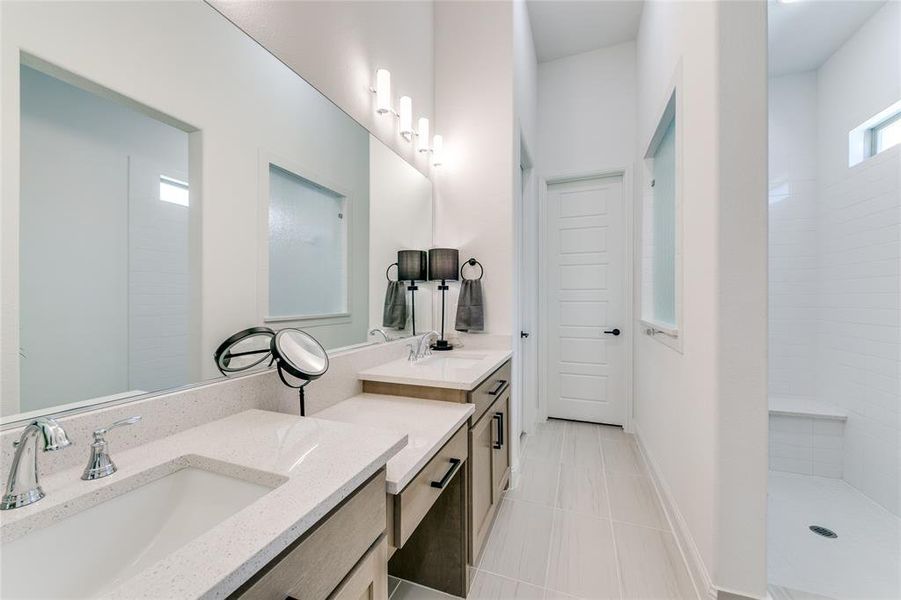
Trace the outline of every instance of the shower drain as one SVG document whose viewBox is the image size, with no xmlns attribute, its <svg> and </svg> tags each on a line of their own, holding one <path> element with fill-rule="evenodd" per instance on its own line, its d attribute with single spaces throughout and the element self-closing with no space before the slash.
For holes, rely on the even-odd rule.
<svg viewBox="0 0 901 600">
<path fill-rule="evenodd" d="M 833 531 L 825 527 L 817 525 L 812 525 L 808 528 L 816 534 L 828 538 L 838 538 L 837 534 Z"/>
</svg>

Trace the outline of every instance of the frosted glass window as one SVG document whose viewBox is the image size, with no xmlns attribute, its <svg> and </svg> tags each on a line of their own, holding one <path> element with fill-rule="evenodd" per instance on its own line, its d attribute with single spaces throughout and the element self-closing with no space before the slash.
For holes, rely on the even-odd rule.
<svg viewBox="0 0 901 600">
<path fill-rule="evenodd" d="M 345 197 L 274 165 L 269 166 L 269 316 L 303 318 L 338 315 L 347 313 L 348 279 L 347 222 Z"/>
<path fill-rule="evenodd" d="M 651 198 L 649 231 L 652 237 L 649 244 L 651 277 L 650 282 L 650 302 L 645 304 L 651 313 L 644 317 L 655 323 L 676 328 L 676 291 L 675 287 L 676 243 L 675 120 L 671 120 L 652 157 L 653 188 Z"/>
</svg>

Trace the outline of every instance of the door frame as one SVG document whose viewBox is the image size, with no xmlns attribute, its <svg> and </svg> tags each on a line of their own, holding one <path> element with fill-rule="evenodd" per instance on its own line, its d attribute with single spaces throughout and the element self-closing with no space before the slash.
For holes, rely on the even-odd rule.
<svg viewBox="0 0 901 600">
<path fill-rule="evenodd" d="M 519 160 L 516 169 L 525 185 L 519 188 L 514 207 L 514 287 L 517 299 L 530 294 L 538 299 L 540 287 L 534 289 L 527 283 L 531 280 L 523 277 L 524 270 L 529 267 L 528 262 L 523 259 L 527 232 L 523 220 L 523 213 L 531 209 L 538 210 L 540 185 L 529 145 L 524 136 L 520 136 Z M 526 389 L 523 365 L 523 340 L 520 335 L 523 327 L 525 309 L 522 302 L 518 300 L 514 302 L 513 328 L 514 368 L 516 384 L 513 389 L 516 396 L 515 403 L 519 408 L 513 430 L 517 438 L 521 433 L 532 434 L 538 422 L 544 419 L 539 408 L 536 414 L 530 414 L 531 409 L 526 410 L 526 403 L 532 401 L 527 392 L 540 396 L 541 377 L 539 372 L 536 376 L 533 389 Z M 537 338 L 535 330 L 540 319 L 537 302 L 532 309 L 532 333 L 530 341 L 534 348 Z M 540 234 L 537 239 L 531 241 L 540 253 Z M 511 397 L 511 405 L 515 401 Z"/>
<path fill-rule="evenodd" d="M 538 282 L 539 290 L 546 290 L 548 278 L 547 233 L 548 203 L 548 188 L 553 185 L 591 179 L 622 177 L 624 230 L 623 242 L 624 270 L 623 300 L 624 314 L 624 339 L 626 355 L 624 363 L 626 389 L 624 431 L 633 432 L 634 384 L 634 339 L 637 323 L 634 318 L 635 312 L 634 266 L 635 248 L 634 224 L 637 205 L 634 194 L 633 176 L 635 170 L 629 166 L 605 168 L 595 170 L 558 173 L 540 180 L 538 201 L 539 215 L 539 269 Z M 538 364 L 539 420 L 548 419 L 547 381 L 548 357 L 547 344 L 540 344 L 538 351 Z M 547 341 L 548 305 L 546 293 L 538 293 L 538 323 L 539 339 Z"/>
</svg>

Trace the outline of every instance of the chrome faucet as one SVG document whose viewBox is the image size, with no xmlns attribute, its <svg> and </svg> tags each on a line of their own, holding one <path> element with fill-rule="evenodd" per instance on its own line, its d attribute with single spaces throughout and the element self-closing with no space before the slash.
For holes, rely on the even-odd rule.
<svg viewBox="0 0 901 600">
<path fill-rule="evenodd" d="M 372 328 L 368 333 L 369 335 L 373 335 L 377 333 L 381 335 L 384 339 L 385 343 L 386 342 L 390 341 L 388 336 L 387 334 L 383 329 L 379 328 Z"/>
<path fill-rule="evenodd" d="M 416 356 L 416 360 L 417 360 L 431 356 L 431 350 L 429 344 L 430 337 L 434 335 L 436 339 L 439 337 L 439 333 L 433 330 L 426 333 L 421 336 L 417 345 Z"/>
<path fill-rule="evenodd" d="M 121 426 L 134 424 L 141 420 L 141 416 L 134 416 L 113 423 L 106 427 L 98 429 L 93 432 L 94 441 L 91 445 L 91 452 L 89 461 L 81 477 L 84 480 L 93 480 L 109 476 L 116 472 L 117 468 L 110 456 L 108 450 L 108 443 L 104 436 L 111 430 Z"/>
<path fill-rule="evenodd" d="M 0 510 L 8 510 L 29 505 L 42 499 L 45 495 L 39 484 L 37 457 L 38 443 L 43 451 L 54 451 L 63 449 L 71 444 L 64 429 L 52 418 L 40 417 L 28 425 L 15 445 L 17 449 L 12 462 L 5 493 L 0 501 Z"/>
</svg>

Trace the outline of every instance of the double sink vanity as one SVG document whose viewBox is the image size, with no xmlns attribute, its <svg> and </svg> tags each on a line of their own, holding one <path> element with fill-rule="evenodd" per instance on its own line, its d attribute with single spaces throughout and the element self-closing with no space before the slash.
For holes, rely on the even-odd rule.
<svg viewBox="0 0 901 600">
<path fill-rule="evenodd" d="M 457 351 L 412 361 L 401 359 L 358 372 L 363 392 L 306 417 L 261 410 L 244 411 L 114 454 L 118 473 L 96 481 L 82 481 L 74 468 L 53 473 L 40 482 L 47 495 L 38 503 L 2 513 L 2 597 L 7 598 L 269 598 L 273 599 L 386 598 L 388 573 L 464 597 L 510 472 L 509 438 L 510 352 L 502 350 Z"/>
<path fill-rule="evenodd" d="M 6 68 L 0 86 L 4 143 L 0 166 L 2 227 L 0 254 L 4 268 L 0 296 L 0 466 L 8 484 L 0 501 L 0 597 L 6 598 L 385 598 L 389 573 L 464 597 L 509 473 L 509 357 L 509 337 L 461 335 L 466 347 L 422 357 L 424 342 L 408 361 L 402 339 L 451 324 L 433 323 L 432 305 L 458 285 L 423 275 L 398 282 L 402 253 L 434 247 L 433 156 L 411 137 L 391 136 L 389 146 L 304 79 L 305 65 L 266 49 L 265 6 L 212 0 L 175 2 L 0 2 L 0 55 Z M 433 118 L 431 103 L 416 99 L 417 117 Z M 301 369 L 288 353 L 316 358 Z M 370 87 L 349 74 L 363 95 Z"/>
</svg>

